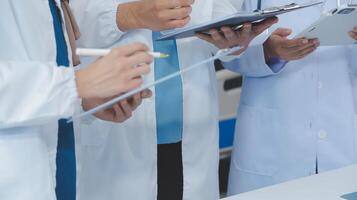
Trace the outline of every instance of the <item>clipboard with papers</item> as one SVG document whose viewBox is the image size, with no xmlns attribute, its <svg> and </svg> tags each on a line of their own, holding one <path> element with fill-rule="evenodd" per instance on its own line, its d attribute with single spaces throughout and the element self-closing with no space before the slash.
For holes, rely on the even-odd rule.
<svg viewBox="0 0 357 200">
<path fill-rule="evenodd" d="M 318 5 L 323 4 L 323 1 L 317 1 L 312 3 L 298 4 L 294 3 L 282 6 L 268 8 L 263 10 L 259 10 L 252 12 L 240 12 L 224 17 L 220 18 L 204 23 L 183 28 L 167 31 L 162 31 L 162 36 L 157 39 L 158 41 L 162 40 L 179 39 L 191 37 L 195 36 L 196 33 L 207 33 L 210 29 L 215 28 L 226 26 L 231 27 L 235 30 L 238 30 L 244 23 L 249 22 L 256 23 L 254 22 L 259 22 L 265 19 L 279 15 L 298 10 Z"/>
<path fill-rule="evenodd" d="M 318 20 L 303 31 L 294 38 L 304 37 L 310 39 L 314 38 L 318 38 L 321 46 L 338 46 L 349 45 L 357 43 L 355 40 L 350 37 L 348 33 L 353 30 L 353 28 L 357 26 L 357 5 L 346 5 L 335 9 L 325 14 Z"/>
</svg>

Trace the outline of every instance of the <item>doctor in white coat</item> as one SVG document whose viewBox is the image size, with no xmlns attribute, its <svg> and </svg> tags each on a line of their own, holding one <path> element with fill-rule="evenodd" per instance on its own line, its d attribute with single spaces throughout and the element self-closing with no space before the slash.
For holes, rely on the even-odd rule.
<svg viewBox="0 0 357 200">
<path fill-rule="evenodd" d="M 53 0 L 48 1 L 32 0 L 0 1 L 0 30 L 1 34 L 0 41 L 1 45 L 0 50 L 0 159 L 0 200 L 55 200 L 54 184 L 48 151 L 50 148 L 42 136 L 46 134 L 48 138 L 56 138 L 58 119 L 67 118 L 74 114 L 81 97 L 85 101 L 89 98 L 99 99 L 112 96 L 129 90 L 139 86 L 142 81 L 138 76 L 150 72 L 148 64 L 138 71 L 131 67 L 141 63 L 148 63 L 152 60 L 151 56 L 139 52 L 147 51 L 147 47 L 142 44 L 138 44 L 119 49 L 83 70 L 75 72 L 73 68 L 59 67 L 56 62 L 56 41 L 53 14 L 50 10 L 49 2 L 56 4 Z M 67 34 L 58 35 L 67 39 Z M 70 60 L 71 56 L 69 52 L 66 59 Z M 67 49 L 60 49 L 70 52 L 69 45 Z M 138 52 L 135 57 L 131 54 Z M 60 1 L 55 2 L 60 6 Z"/>
<path fill-rule="evenodd" d="M 291 34 L 297 34 L 320 17 L 323 12 L 328 11 L 336 7 L 335 0 L 326 0 L 323 6 L 314 7 L 281 16 L 280 22 L 270 30 L 274 31 L 278 26 L 292 29 L 279 29 L 268 39 L 260 49 L 245 53 L 251 55 L 251 62 L 245 63 L 238 61 L 226 63 L 226 67 L 243 74 L 244 80 L 237 120 L 235 140 L 230 171 L 229 184 L 229 194 L 236 194 L 310 175 L 346 166 L 357 162 L 357 126 L 356 103 L 353 98 L 356 92 L 352 84 L 355 80 L 353 72 L 357 66 L 356 60 L 351 57 L 355 46 L 317 47 L 320 43 L 314 40 L 286 39 Z M 287 4 L 286 0 L 262 0 L 262 8 Z M 257 9 L 257 0 L 245 0 L 245 9 L 252 10 Z M 302 3 L 306 0 L 299 0 L 294 3 Z"/>
<path fill-rule="evenodd" d="M 143 103 L 142 107 L 137 110 L 134 117 L 122 124 L 116 124 L 99 120 L 95 120 L 90 123 L 82 123 L 79 132 L 81 136 L 77 138 L 78 178 L 77 198 L 81 200 L 118 199 L 139 200 L 170 199 L 215 200 L 219 199 L 218 172 L 219 151 L 218 146 L 218 106 L 216 88 L 216 77 L 213 62 L 186 74 L 175 80 L 170 87 L 165 89 L 157 87 L 153 91 L 153 98 Z M 144 1 L 106 0 L 86 1 L 78 0 L 72 2 L 72 6 L 75 10 L 83 33 L 79 45 L 87 47 L 110 47 L 137 41 L 144 43 L 156 50 L 160 45 L 152 39 L 158 33 L 147 29 L 158 30 L 179 27 L 188 24 L 195 24 L 212 19 L 216 15 L 226 15 L 236 10 L 228 2 L 219 0 L 196 0 L 192 6 L 193 1 L 172 1 L 160 0 Z M 161 60 L 156 60 L 154 72 L 145 78 L 147 82 L 151 82 L 160 75 L 159 70 L 174 67 L 178 70 L 211 57 L 213 52 L 209 44 L 196 38 L 190 38 L 166 43 L 166 46 L 177 48 L 177 53 L 169 49 L 170 57 L 178 61 L 174 64 L 167 63 L 162 66 Z M 135 21 L 130 28 L 125 26 L 130 19 Z M 77 15 L 82 11 L 82 15 Z"/>
</svg>

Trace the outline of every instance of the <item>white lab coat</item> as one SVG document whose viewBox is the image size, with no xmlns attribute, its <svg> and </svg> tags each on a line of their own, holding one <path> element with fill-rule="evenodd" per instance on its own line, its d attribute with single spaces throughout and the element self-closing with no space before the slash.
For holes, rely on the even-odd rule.
<svg viewBox="0 0 357 200">
<path fill-rule="evenodd" d="M 356 46 L 351 47 L 320 47 L 317 51 L 303 59 L 296 61 L 288 62 L 282 70 L 274 72 L 265 64 L 262 47 L 248 50 L 245 56 L 252 58 L 245 61 L 226 64 L 227 67 L 244 75 L 244 80 L 237 120 L 236 132 L 229 179 L 229 194 L 235 194 L 252 190 L 297 178 L 314 174 L 316 170 L 322 172 L 352 164 L 357 162 L 357 118 L 353 96 L 356 92 L 351 82 L 356 80 L 352 72 L 357 69 Z M 279 22 L 271 31 L 279 27 L 292 28 L 295 35 L 319 18 L 323 10 L 327 11 L 335 7 L 335 0 L 328 0 L 324 7 L 319 6 L 295 12 L 281 16 Z M 263 8 L 290 3 L 285 0 L 263 0 Z M 256 10 L 257 0 L 245 0 L 245 10 Z M 307 0 L 297 0 L 296 3 L 303 3 Z"/>
<path fill-rule="evenodd" d="M 57 131 L 57 119 L 72 116 L 75 109 L 77 97 L 73 68 L 58 68 L 56 64 L 56 52 L 53 25 L 48 0 L 10 0 L 0 2 L 0 30 L 1 34 L 0 41 L 0 109 L 0 200 L 55 200 L 53 170 L 50 165 L 49 154 L 53 159 L 55 152 L 49 150 L 55 150 Z"/>
<path fill-rule="evenodd" d="M 134 112 L 133 117 L 124 123 L 118 124 L 96 120 L 89 124 L 81 124 L 81 129 L 77 138 L 78 182 L 77 196 L 79 200 L 119 199 L 134 200 L 155 200 L 157 195 L 157 152 L 155 102 L 155 92 L 153 88 L 153 98 L 144 101 L 142 105 Z M 218 108 L 215 71 L 212 63 L 191 72 L 183 75 L 184 119 L 182 149 L 184 177 L 184 200 L 215 200 L 219 199 L 218 170 L 219 153 L 218 142 Z M 120 32 L 115 23 L 115 17 L 117 4 L 129 1 L 116 1 L 104 0 L 90 1 L 79 0 L 71 2 L 81 28 L 82 37 L 79 45 L 87 47 L 103 47 L 118 46 L 137 41 L 143 42 L 152 48 L 152 32 L 148 30 L 135 30 L 125 33 Z M 181 67 L 186 67 L 210 57 L 212 53 L 210 46 L 206 43 L 197 39 L 185 39 L 178 41 L 179 62 Z M 230 13 L 235 11 L 234 7 L 224 1 L 196 0 L 192 15 L 192 24 L 212 19 L 214 11 L 218 15 Z M 151 74 L 145 77 L 147 82 L 154 81 L 154 69 Z M 80 11 L 84 11 L 81 16 Z"/>
</svg>

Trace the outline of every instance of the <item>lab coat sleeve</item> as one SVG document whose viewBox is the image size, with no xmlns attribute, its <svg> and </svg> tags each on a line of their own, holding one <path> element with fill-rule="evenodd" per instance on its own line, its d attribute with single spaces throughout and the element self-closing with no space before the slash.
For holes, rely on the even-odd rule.
<svg viewBox="0 0 357 200">
<path fill-rule="evenodd" d="M 26 62 L 0 61 L 0 106 L 1 110 L 0 115 L 0 129 L 16 127 L 21 127 L 41 125 L 56 120 L 63 118 L 67 118 L 73 115 L 79 99 L 77 93 L 74 71 L 73 68 L 57 67 L 54 63 Z"/>
<path fill-rule="evenodd" d="M 103 48 L 111 46 L 114 43 L 121 38 L 124 33 L 118 27 L 116 22 L 117 12 L 117 8 L 120 3 L 116 1 L 112 0 L 71 0 L 71 7 L 74 12 L 80 28 L 81 33 L 81 37 L 78 41 L 78 45 L 82 47 L 91 48 Z"/>
<path fill-rule="evenodd" d="M 264 54 L 263 46 L 261 45 L 255 45 L 257 46 L 252 46 L 247 49 L 240 57 L 230 62 L 223 62 L 223 66 L 227 69 L 231 71 L 236 72 L 248 77 L 263 77 L 275 75 L 280 73 L 283 69 L 286 63 L 281 61 L 273 63 L 270 66 L 266 64 Z"/>
</svg>

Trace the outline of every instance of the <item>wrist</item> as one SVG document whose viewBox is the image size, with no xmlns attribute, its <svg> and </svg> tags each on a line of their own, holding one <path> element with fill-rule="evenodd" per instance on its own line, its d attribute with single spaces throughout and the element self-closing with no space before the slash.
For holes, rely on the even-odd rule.
<svg viewBox="0 0 357 200">
<path fill-rule="evenodd" d="M 137 15 L 140 15 L 138 11 L 140 7 L 140 3 L 139 1 L 137 2 L 131 2 L 127 3 L 119 4 L 117 10 L 117 17 L 116 19 L 117 25 L 119 29 L 120 30 L 124 32 L 134 29 L 136 29 L 143 28 L 140 22 L 140 17 Z"/>
<path fill-rule="evenodd" d="M 90 98 L 91 98 L 92 95 L 90 93 L 90 87 L 89 85 L 91 81 L 86 80 L 88 79 L 88 78 L 86 74 L 85 69 L 81 70 L 79 70 L 75 72 L 75 77 L 77 89 L 78 96 L 83 99 Z"/>
<path fill-rule="evenodd" d="M 273 57 L 271 53 L 271 51 L 268 44 L 267 43 L 266 41 L 263 45 L 263 46 L 265 61 L 267 64 L 270 62 Z"/>
</svg>

